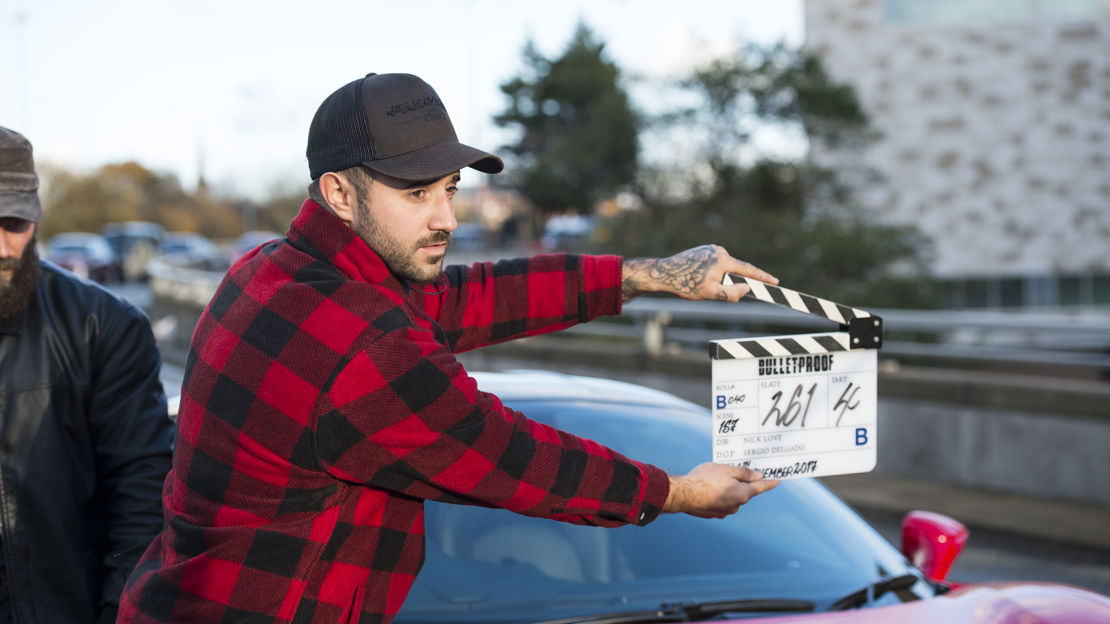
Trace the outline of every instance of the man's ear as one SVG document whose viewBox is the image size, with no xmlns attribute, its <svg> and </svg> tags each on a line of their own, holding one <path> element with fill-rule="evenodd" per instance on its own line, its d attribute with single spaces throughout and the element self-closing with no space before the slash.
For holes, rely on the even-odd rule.
<svg viewBox="0 0 1110 624">
<path fill-rule="evenodd" d="M 328 172 L 321 175 L 319 179 L 319 190 L 322 196 L 334 214 L 349 226 L 353 223 L 357 208 L 357 193 L 355 188 L 345 176 L 336 172 Z"/>
</svg>

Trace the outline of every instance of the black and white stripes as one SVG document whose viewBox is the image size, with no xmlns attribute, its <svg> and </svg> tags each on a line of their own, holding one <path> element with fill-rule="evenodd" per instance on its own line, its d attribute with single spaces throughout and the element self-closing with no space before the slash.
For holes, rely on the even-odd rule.
<svg viewBox="0 0 1110 624">
<path fill-rule="evenodd" d="M 751 288 L 747 297 L 793 309 L 806 314 L 828 319 L 842 325 L 848 325 L 851 320 L 857 318 L 869 318 L 873 316 L 866 311 L 846 306 L 824 299 L 779 286 L 769 284 L 735 274 L 727 274 L 723 282 L 727 285 L 744 282 Z"/>
<path fill-rule="evenodd" d="M 788 308 L 809 315 L 830 320 L 840 325 L 843 331 L 830 333 L 711 341 L 710 354 L 713 359 L 735 359 L 790 356 L 795 355 L 828 353 L 853 349 L 879 349 L 882 344 L 882 318 L 868 312 L 786 288 L 762 282 L 736 274 L 726 274 L 723 283 L 727 285 L 744 282 L 750 287 L 747 297 Z"/>
<path fill-rule="evenodd" d="M 713 359 L 740 359 L 774 357 L 847 351 L 851 348 L 849 335 L 845 332 L 830 333 L 728 340 L 715 340 L 710 342 L 710 354 Z"/>
</svg>

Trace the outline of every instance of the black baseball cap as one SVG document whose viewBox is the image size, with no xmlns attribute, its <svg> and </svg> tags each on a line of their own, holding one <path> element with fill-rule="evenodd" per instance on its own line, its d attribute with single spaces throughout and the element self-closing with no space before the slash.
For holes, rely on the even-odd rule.
<svg viewBox="0 0 1110 624">
<path fill-rule="evenodd" d="M 34 167 L 32 146 L 28 140 L 19 133 L 0 126 L 0 217 L 13 217 L 37 223 L 41 220 L 42 212 L 38 192 L 38 179 Z"/>
<path fill-rule="evenodd" d="M 310 125 L 307 152 L 311 178 L 315 179 L 329 171 L 338 171 L 360 164 L 370 169 L 399 179 L 412 181 L 436 179 L 467 166 L 492 175 L 504 169 L 500 157 L 460 143 L 444 105 L 432 87 L 418 77 L 410 74 L 371 74 L 342 86 L 326 98 L 317 111 Z"/>
</svg>

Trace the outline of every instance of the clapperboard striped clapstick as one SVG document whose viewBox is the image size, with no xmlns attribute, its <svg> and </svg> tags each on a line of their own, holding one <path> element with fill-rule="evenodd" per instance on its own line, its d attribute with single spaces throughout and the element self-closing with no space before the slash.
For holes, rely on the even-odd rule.
<svg viewBox="0 0 1110 624">
<path fill-rule="evenodd" d="M 734 340 L 718 340 L 711 343 L 711 356 L 716 359 L 726 359 L 760 357 L 776 357 L 805 354 L 817 354 L 858 349 L 879 349 L 882 345 L 882 318 L 868 312 L 779 286 L 769 284 L 736 274 L 726 274 L 723 284 L 746 283 L 750 289 L 747 297 L 788 308 L 808 315 L 830 320 L 840 325 L 843 331 L 823 334 L 809 334 L 785 337 L 770 337 Z"/>
</svg>

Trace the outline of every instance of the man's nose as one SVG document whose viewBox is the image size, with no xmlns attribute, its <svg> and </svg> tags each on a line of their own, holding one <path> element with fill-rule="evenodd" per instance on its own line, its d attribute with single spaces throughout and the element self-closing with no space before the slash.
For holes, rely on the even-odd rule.
<svg viewBox="0 0 1110 624">
<path fill-rule="evenodd" d="M 458 223 L 455 215 L 455 211 L 452 197 L 446 194 L 437 198 L 432 219 L 429 225 L 430 229 L 451 232 L 457 228 Z"/>
</svg>

